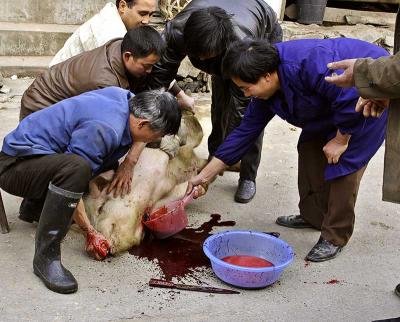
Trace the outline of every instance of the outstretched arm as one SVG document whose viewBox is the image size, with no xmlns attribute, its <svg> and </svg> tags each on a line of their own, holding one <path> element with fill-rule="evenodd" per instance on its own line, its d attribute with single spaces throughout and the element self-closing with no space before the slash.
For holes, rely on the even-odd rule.
<svg viewBox="0 0 400 322">
<path fill-rule="evenodd" d="M 73 219 L 77 225 L 81 228 L 86 238 L 86 250 L 89 255 L 90 256 L 98 260 L 103 260 L 107 255 L 109 251 L 110 245 L 106 238 L 100 233 L 95 230 L 88 219 L 82 199 L 81 199 L 77 207 L 74 212 Z"/>
</svg>

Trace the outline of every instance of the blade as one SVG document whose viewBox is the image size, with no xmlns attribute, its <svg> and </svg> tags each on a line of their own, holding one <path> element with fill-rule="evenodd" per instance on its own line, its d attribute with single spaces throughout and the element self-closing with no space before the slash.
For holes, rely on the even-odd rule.
<svg viewBox="0 0 400 322">
<path fill-rule="evenodd" d="M 227 294 L 240 294 L 240 292 L 233 290 L 220 288 L 201 286 L 193 285 L 175 284 L 176 289 L 191 291 L 204 292 L 208 293 Z"/>
</svg>

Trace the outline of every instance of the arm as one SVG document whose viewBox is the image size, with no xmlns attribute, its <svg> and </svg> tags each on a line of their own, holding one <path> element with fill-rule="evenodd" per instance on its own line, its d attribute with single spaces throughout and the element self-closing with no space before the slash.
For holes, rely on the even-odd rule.
<svg viewBox="0 0 400 322">
<path fill-rule="evenodd" d="M 243 118 L 239 126 L 231 132 L 225 140 L 216 151 L 214 156 L 222 161 L 229 166 L 234 164 L 240 160 L 247 151 L 251 148 L 255 141 L 268 123 L 275 115 L 270 109 L 268 105 L 271 102 L 254 98 L 250 101 Z"/>
<path fill-rule="evenodd" d="M 111 193 L 114 189 L 114 197 L 120 196 L 123 197 L 131 192 L 132 177 L 134 168 L 138 160 L 140 155 L 144 148 L 146 144 L 142 142 L 134 142 L 134 143 L 123 161 L 119 166 L 111 183 L 107 190 L 107 193 Z"/>
<path fill-rule="evenodd" d="M 327 159 L 329 165 L 330 164 L 335 164 L 339 162 L 339 159 L 342 154 L 346 151 L 351 135 L 347 134 L 341 134 L 339 130 L 337 130 L 337 132 L 336 136 L 332 139 L 323 147 L 323 151 Z"/>
<path fill-rule="evenodd" d="M 186 192 L 186 195 L 190 194 L 195 187 L 196 190 L 194 194 L 194 198 L 197 198 L 205 194 L 207 190 L 209 184 L 217 174 L 224 170 L 228 166 L 224 162 L 214 157 L 198 175 L 194 177 L 189 180 L 188 185 Z"/>
<path fill-rule="evenodd" d="M 354 65 L 354 76 L 355 84 L 361 96 L 365 98 L 400 98 L 400 51 L 396 55 L 388 57 L 382 57 L 378 59 L 358 59 Z"/>
<path fill-rule="evenodd" d="M 191 192 L 194 187 L 198 187 L 194 197 L 196 198 L 205 194 L 208 185 L 217 174 L 228 166 L 237 162 L 247 151 L 258 137 L 269 121 L 273 118 L 274 114 L 268 107 L 268 101 L 252 99 L 248 107 L 240 125 L 233 131 L 229 135 L 215 153 L 215 156 L 200 173 L 189 181 L 187 190 L 187 194 Z"/>
<path fill-rule="evenodd" d="M 175 78 L 182 60 L 184 59 L 186 55 L 183 51 L 182 47 L 183 41 L 183 35 L 176 31 L 172 20 L 167 23 L 162 35 L 167 44 L 167 48 L 158 63 L 153 68 L 152 72 L 147 78 L 147 82 L 150 88 L 152 89 L 164 87 L 165 88 L 169 88 L 170 84 Z M 177 95 L 181 89 L 176 84 L 170 90 L 173 95 Z"/>
<path fill-rule="evenodd" d="M 77 225 L 81 228 L 86 238 L 86 250 L 88 254 L 98 260 L 104 259 L 107 255 L 109 251 L 110 245 L 106 238 L 100 233 L 95 230 L 88 219 L 82 199 L 81 199 L 78 205 L 73 214 L 73 219 Z"/>
</svg>

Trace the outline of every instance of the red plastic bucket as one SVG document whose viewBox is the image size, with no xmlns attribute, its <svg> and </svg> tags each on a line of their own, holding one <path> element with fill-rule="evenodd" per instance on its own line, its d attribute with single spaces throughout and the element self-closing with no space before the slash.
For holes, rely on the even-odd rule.
<svg viewBox="0 0 400 322">
<path fill-rule="evenodd" d="M 193 191 L 191 194 L 185 197 L 181 200 L 175 201 L 168 204 L 157 209 L 149 214 L 145 214 L 142 219 L 142 223 L 151 231 L 156 238 L 160 239 L 164 239 L 169 237 L 179 232 L 185 228 L 188 224 L 188 219 L 184 208 L 187 204 L 193 200 Z"/>
</svg>

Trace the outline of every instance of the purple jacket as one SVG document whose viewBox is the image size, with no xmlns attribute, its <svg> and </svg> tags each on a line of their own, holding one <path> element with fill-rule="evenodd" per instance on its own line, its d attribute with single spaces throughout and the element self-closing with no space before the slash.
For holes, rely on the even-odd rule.
<svg viewBox="0 0 400 322">
<path fill-rule="evenodd" d="M 277 115 L 289 123 L 303 129 L 298 142 L 302 142 L 316 138 L 322 138 L 328 141 L 336 135 L 337 128 L 343 134 L 352 134 L 347 150 L 342 155 L 338 163 L 334 165 L 327 165 L 325 172 L 325 179 L 329 180 L 355 172 L 366 165 L 382 144 L 384 139 L 387 119 L 386 111 L 380 118 L 364 118 L 362 113 L 356 113 L 354 109 L 359 96 L 355 88 L 344 89 L 328 83 L 323 78 L 331 73 L 326 67 L 329 62 L 352 58 L 365 57 L 376 58 L 389 55 L 384 49 L 375 45 L 358 40 L 346 38 L 335 39 L 310 39 L 290 41 L 276 44 L 281 60 L 278 71 L 282 95 L 276 94 L 268 100 L 252 98 L 241 124 L 226 139 L 214 155 L 230 166 L 239 161 L 272 118 Z"/>
</svg>

